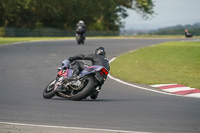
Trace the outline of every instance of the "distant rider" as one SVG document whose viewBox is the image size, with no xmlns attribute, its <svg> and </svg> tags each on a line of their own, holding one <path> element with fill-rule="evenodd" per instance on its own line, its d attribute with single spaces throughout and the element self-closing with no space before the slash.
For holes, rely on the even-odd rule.
<svg viewBox="0 0 200 133">
<path fill-rule="evenodd" d="M 86 24 L 85 26 L 84 21 L 80 20 L 76 25 L 76 33 L 81 33 L 82 34 L 84 39 L 85 39 L 86 35 L 86 30 L 87 32 L 86 28 Z"/>
<path fill-rule="evenodd" d="M 185 31 L 185 37 L 192 37 L 192 35 L 186 28 Z"/>
</svg>

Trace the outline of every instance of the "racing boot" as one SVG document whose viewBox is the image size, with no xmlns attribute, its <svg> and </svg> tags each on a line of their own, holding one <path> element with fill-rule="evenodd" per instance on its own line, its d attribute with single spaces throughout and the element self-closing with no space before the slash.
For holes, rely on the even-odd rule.
<svg viewBox="0 0 200 133">
<path fill-rule="evenodd" d="M 98 96 L 99 92 L 100 92 L 101 88 L 99 85 L 97 88 L 96 86 L 96 89 L 90 96 L 91 99 L 95 100 Z"/>
<path fill-rule="evenodd" d="M 96 92 L 93 92 L 90 96 L 91 99 L 95 100 L 97 97 L 99 92 L 98 91 L 94 91 Z"/>
</svg>

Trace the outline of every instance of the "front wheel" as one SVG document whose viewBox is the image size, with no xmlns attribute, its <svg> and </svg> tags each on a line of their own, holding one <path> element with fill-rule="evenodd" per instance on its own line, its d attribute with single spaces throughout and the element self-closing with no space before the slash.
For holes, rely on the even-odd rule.
<svg viewBox="0 0 200 133">
<path fill-rule="evenodd" d="M 84 40 L 85 40 L 83 35 L 81 35 L 80 39 L 82 44 L 84 45 Z"/>
<path fill-rule="evenodd" d="M 76 39 L 78 44 L 80 45 L 81 43 L 81 39 L 80 41 L 81 38 L 79 34 L 76 34 Z"/>
<path fill-rule="evenodd" d="M 54 80 L 50 82 L 44 90 L 43 92 L 43 96 L 45 99 L 49 99 L 53 97 L 53 95 L 54 97 L 56 93 L 54 89 L 56 81 L 56 79 L 54 79 Z"/>
<path fill-rule="evenodd" d="M 95 85 L 94 77 L 92 76 L 88 76 L 84 79 L 83 83 L 84 81 L 84 86 L 79 90 L 72 90 L 71 95 L 71 99 L 77 101 L 79 101 L 83 99 L 88 97 L 92 91 L 94 89 Z"/>
<path fill-rule="evenodd" d="M 82 36 L 82 43 L 84 46 L 84 38 Z"/>
</svg>

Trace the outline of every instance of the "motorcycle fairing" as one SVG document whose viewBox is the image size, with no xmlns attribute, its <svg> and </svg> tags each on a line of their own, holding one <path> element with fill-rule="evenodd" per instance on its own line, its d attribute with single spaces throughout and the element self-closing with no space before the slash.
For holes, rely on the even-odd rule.
<svg viewBox="0 0 200 133">
<path fill-rule="evenodd" d="M 102 66 L 97 65 L 93 65 L 93 66 L 88 67 L 83 70 L 80 74 L 81 77 L 85 76 L 89 74 L 94 73 L 97 71 L 101 70 Z"/>
<path fill-rule="evenodd" d="M 65 69 L 67 70 L 61 70 L 58 72 L 58 76 L 61 77 L 68 78 L 66 77 L 71 77 L 73 72 L 73 70 L 69 69 Z"/>
<path fill-rule="evenodd" d="M 99 83 L 102 83 L 107 77 L 108 71 L 102 66 L 98 65 L 95 65 L 87 67 L 82 71 L 81 72 L 79 76 L 80 78 L 88 75 L 94 74 L 95 77 Z M 71 77 L 73 72 L 72 68 L 71 70 L 70 67 L 69 63 L 71 63 L 67 60 L 64 60 L 62 63 L 62 67 L 58 68 L 59 71 L 58 74 L 59 77 L 65 77 L 63 78 Z"/>
<path fill-rule="evenodd" d="M 97 65 L 93 65 L 93 66 L 88 67 L 83 70 L 80 75 L 80 77 L 83 77 L 87 75 L 94 74 L 95 74 L 95 77 L 99 83 L 101 83 L 105 81 L 107 77 L 108 71 L 102 66 Z M 107 72 L 104 72 L 105 71 Z"/>
</svg>

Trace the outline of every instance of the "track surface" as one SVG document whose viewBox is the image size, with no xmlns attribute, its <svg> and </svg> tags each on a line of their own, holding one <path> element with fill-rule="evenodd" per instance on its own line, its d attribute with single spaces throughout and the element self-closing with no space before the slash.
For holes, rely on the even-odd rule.
<svg viewBox="0 0 200 133">
<path fill-rule="evenodd" d="M 84 54 L 93 52 L 99 45 L 105 47 L 109 59 L 118 56 L 123 53 L 146 46 L 171 40 L 137 39 L 132 40 L 130 39 L 110 39 L 106 40 L 98 39 L 87 39 L 85 45 L 77 45 L 75 40 L 52 41 L 23 43 L 19 44 L 0 46 L 0 119 L 1 122 L 11 122 L 31 124 L 51 125 L 62 126 L 77 127 L 94 128 L 131 131 L 152 132 L 189 133 L 200 133 L 200 99 L 170 96 L 142 90 L 124 85 L 110 79 L 106 81 L 97 100 L 94 101 L 89 99 L 77 102 L 56 97 L 52 99 L 48 100 L 42 98 L 42 93 L 47 84 L 56 76 L 57 72 L 56 68 L 60 65 L 62 61 L 72 55 L 80 53 Z"/>
</svg>

